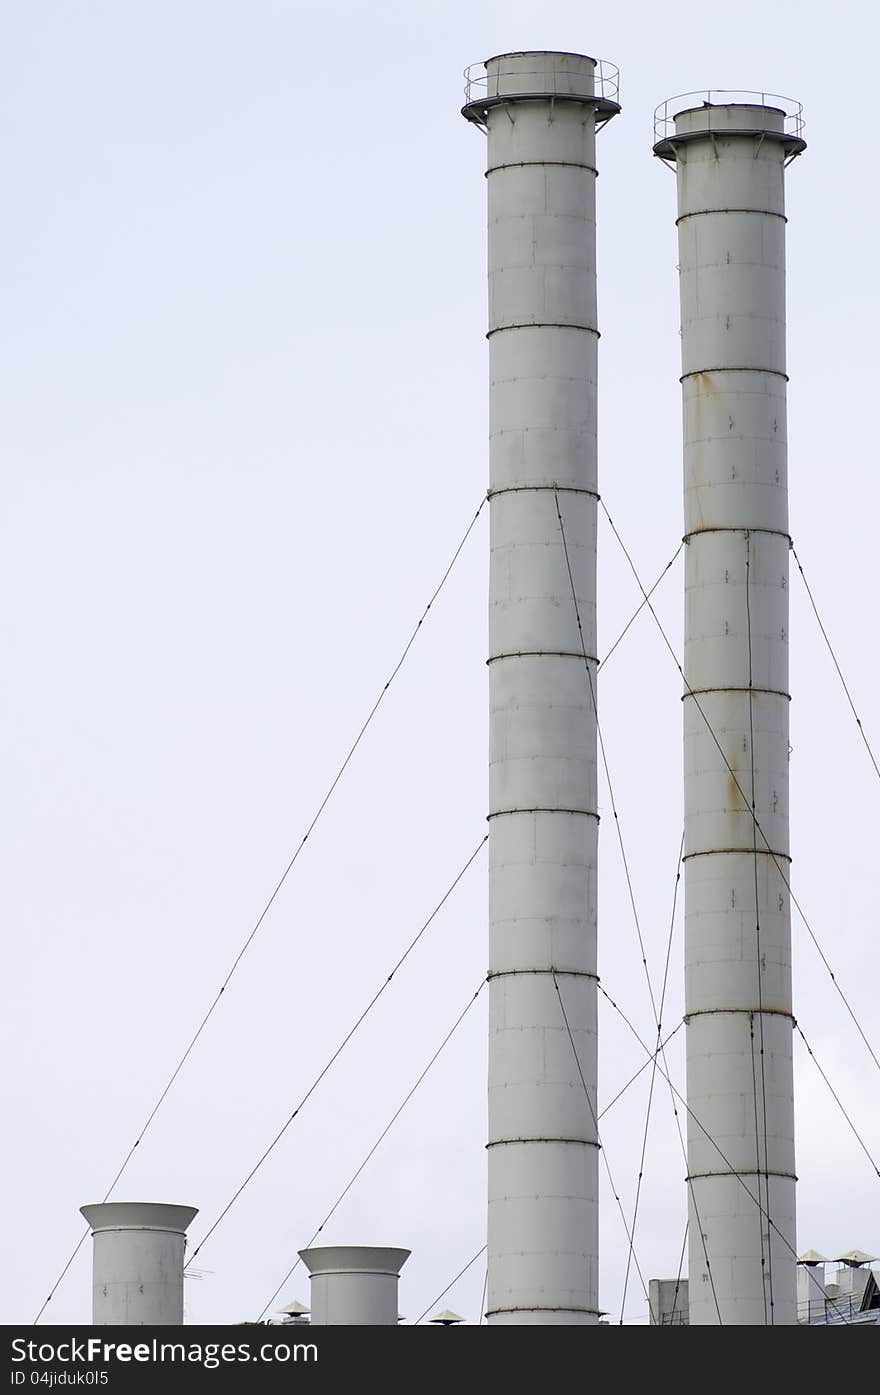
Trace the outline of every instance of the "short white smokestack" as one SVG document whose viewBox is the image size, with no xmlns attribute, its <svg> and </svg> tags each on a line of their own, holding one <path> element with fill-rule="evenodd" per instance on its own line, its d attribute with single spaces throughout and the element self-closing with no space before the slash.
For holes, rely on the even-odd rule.
<svg viewBox="0 0 880 1395">
<path fill-rule="evenodd" d="M 506 53 L 485 61 L 485 74 L 470 79 L 464 116 L 487 131 L 490 402 L 490 584 L 489 657 L 490 725 L 489 854 L 490 858 L 488 1206 L 488 1323 L 594 1325 L 598 1319 L 598 1141 L 596 1125 L 597 1035 L 597 873 L 596 572 L 597 484 L 596 129 L 619 109 L 605 94 L 602 65 L 589 56 L 556 52 Z"/>
<path fill-rule="evenodd" d="M 298 1253 L 311 1275 L 311 1325 L 397 1325 L 399 1316 L 398 1299 L 399 1274 L 411 1252 L 406 1249 L 383 1247 L 357 1247 L 336 1246 L 306 1249 Z"/>
<path fill-rule="evenodd" d="M 93 1325 L 178 1326 L 183 1325 L 183 1280 L 185 1232 L 197 1213 L 194 1207 L 156 1203 L 106 1202 L 81 1207 L 81 1212 L 92 1229 L 94 1241 L 93 1272 Z"/>
<path fill-rule="evenodd" d="M 654 152 L 677 168 L 680 272 L 686 562 L 684 671 L 685 923 L 689 1204 L 689 1316 L 691 1325 L 787 1325 L 796 1322 L 795 1202 L 789 865 L 788 518 L 786 415 L 784 168 L 804 148 L 798 115 L 760 97 L 717 104 L 688 95 L 662 123 Z"/>
</svg>

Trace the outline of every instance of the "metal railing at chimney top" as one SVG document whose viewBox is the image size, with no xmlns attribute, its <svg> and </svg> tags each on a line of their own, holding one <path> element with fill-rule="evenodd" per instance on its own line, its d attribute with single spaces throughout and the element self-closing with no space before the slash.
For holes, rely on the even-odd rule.
<svg viewBox="0 0 880 1395">
<path fill-rule="evenodd" d="M 608 60 L 596 59 L 595 63 L 594 80 L 594 95 L 603 100 L 617 104 L 619 92 L 619 68 Z M 483 63 L 473 63 L 464 70 L 466 105 L 474 104 L 488 97 L 489 76 Z M 556 95 L 564 97 L 572 93 L 567 85 L 557 89 L 554 81 L 556 74 L 541 68 L 533 70 L 518 70 L 518 75 L 524 77 L 542 77 L 548 85 L 545 89 L 546 95 Z M 526 91 L 520 94 L 505 89 L 503 96 L 508 97 L 539 95 Z M 568 70 L 559 70 L 565 85 L 571 81 L 572 73 Z"/>
<path fill-rule="evenodd" d="M 664 141 L 675 134 L 674 121 L 676 114 L 691 107 L 703 105 L 727 105 L 742 104 L 762 107 L 784 112 L 784 133 L 795 139 L 802 139 L 804 124 L 802 103 L 775 93 L 742 90 L 722 89 L 705 89 L 676 95 L 667 99 L 654 110 L 654 144 Z"/>
</svg>

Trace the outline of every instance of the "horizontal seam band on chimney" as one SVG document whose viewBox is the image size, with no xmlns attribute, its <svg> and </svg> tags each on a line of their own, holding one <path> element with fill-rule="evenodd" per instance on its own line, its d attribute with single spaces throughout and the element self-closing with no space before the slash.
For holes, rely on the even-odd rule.
<svg viewBox="0 0 880 1395">
<path fill-rule="evenodd" d="M 786 224 L 788 220 L 785 214 L 770 210 L 743 207 L 741 208 L 719 208 L 699 209 L 680 215 L 676 220 L 676 227 L 688 219 L 696 217 L 736 213 L 743 213 L 780 219 Z"/>
<path fill-rule="evenodd" d="M 597 94 L 590 95 L 571 92 L 562 93 L 552 92 L 524 92 L 518 93 L 500 94 L 494 97 L 485 96 L 476 101 L 467 104 L 461 111 L 486 111 L 505 104 L 523 102 L 546 102 L 552 105 L 565 102 L 602 108 L 616 114 L 620 111 L 619 104 Z"/>
<path fill-rule="evenodd" d="M 728 533 L 743 534 L 758 533 L 773 536 L 777 536 L 786 539 L 791 547 L 792 543 L 791 535 L 785 530 L 768 528 L 754 525 L 731 525 L 727 526 L 709 526 L 693 530 L 683 536 L 682 540 L 686 545 L 695 537 L 705 534 Z"/>
<path fill-rule="evenodd" d="M 754 693 L 781 697 L 791 701 L 791 695 L 785 691 L 759 687 L 752 685 L 745 686 L 741 685 L 728 685 L 723 687 L 691 688 L 681 696 L 681 701 L 707 694 L 724 693 Z"/>
<path fill-rule="evenodd" d="M 554 814 L 577 815 L 592 818 L 599 822 L 599 812 L 592 810 L 563 807 L 536 806 L 525 808 L 512 808 L 495 810 L 487 814 L 487 820 L 503 816 L 522 814 L 548 813 Z"/>
<path fill-rule="evenodd" d="M 727 1170 L 709 1171 L 687 1175 L 685 1179 L 688 1183 L 696 1180 L 731 1177 L 745 1177 L 754 1176 L 758 1178 L 773 1177 L 794 1181 L 798 1181 L 797 1174 L 785 1171 L 777 1171 L 773 1169 L 743 1169 L 739 1170 L 731 1168 Z"/>
<path fill-rule="evenodd" d="M 167 1234 L 177 1236 L 185 1236 L 185 1230 L 177 1229 L 166 1226 L 160 1226 L 115 1224 L 96 1227 L 92 1229 L 92 1234 L 113 1233 L 147 1232 L 161 1234 Z"/>
<path fill-rule="evenodd" d="M 596 664 L 599 662 L 597 656 L 591 655 L 586 655 L 581 651 L 541 650 L 503 652 L 492 655 L 486 660 L 487 666 L 498 661 L 528 657 L 562 657 L 575 659 L 581 663 L 585 661 Z"/>
<path fill-rule="evenodd" d="M 593 972 L 576 969 L 567 969 L 551 966 L 547 967 L 533 967 L 490 971 L 487 975 L 487 982 L 496 978 L 526 974 L 545 974 L 588 978 L 599 982 L 599 975 Z"/>
<path fill-rule="evenodd" d="M 535 1137 L 516 1137 L 491 1140 L 485 1145 L 487 1150 L 495 1147 L 511 1145 L 552 1144 L 568 1144 L 601 1149 L 601 1145 L 597 1140 L 566 1137 L 537 1136 Z"/>
<path fill-rule="evenodd" d="M 544 491 L 580 494 L 586 495 L 598 501 L 602 498 L 597 491 L 588 487 L 578 485 L 550 483 L 520 484 L 488 489 L 486 497 L 488 501 L 499 495 L 513 493 Z"/>
<path fill-rule="evenodd" d="M 497 326 L 489 330 L 484 337 L 488 339 L 500 333 L 528 329 L 561 329 L 589 333 L 598 339 L 601 337 L 600 332 L 595 326 L 568 322 L 525 322 Z"/>
<path fill-rule="evenodd" d="M 510 162 L 489 167 L 485 172 L 485 176 L 501 171 L 509 169 L 537 167 L 545 166 L 581 169 L 592 173 L 598 177 L 598 170 L 595 166 L 581 162 L 558 160 L 533 160 L 525 161 Z"/>
<path fill-rule="evenodd" d="M 390 1277 L 396 1279 L 400 1277 L 400 1271 L 395 1269 L 361 1268 L 355 1268 L 347 1266 L 342 1267 L 322 1268 L 313 1272 L 309 1277 L 318 1278 L 341 1276 L 352 1277 Z"/>
<path fill-rule="evenodd" d="M 696 369 L 680 375 L 679 381 L 683 384 L 687 379 L 707 374 L 730 373 L 742 373 L 765 374 L 782 378 L 785 382 L 789 382 L 789 375 L 783 371 L 771 368 L 730 365 L 728 366 L 719 366 Z"/>
<path fill-rule="evenodd" d="M 502 1307 L 491 1309 L 487 1309 L 485 1314 L 486 1318 L 503 1313 L 538 1312 L 583 1313 L 598 1317 L 603 1316 L 603 1310 L 574 1306 L 567 1306 L 563 1307 L 555 1306 L 534 1305 L 529 1307 L 520 1306 L 514 1307 Z"/>
<path fill-rule="evenodd" d="M 718 855 L 742 855 L 768 857 L 775 860 L 780 859 L 792 863 L 791 855 L 786 853 L 769 849 L 754 848 L 754 846 L 746 847 L 728 847 L 696 851 L 685 854 L 681 861 L 685 862 L 697 857 L 704 857 Z M 744 807 L 741 810 L 729 811 L 739 814 L 749 814 L 750 810 Z"/>
<path fill-rule="evenodd" d="M 687 1024 L 694 1018 L 699 1017 L 717 1015 L 747 1015 L 751 1017 L 768 1015 L 773 1016 L 778 1016 L 789 1019 L 794 1025 L 796 1021 L 791 1011 L 760 1006 L 749 1008 L 740 1008 L 724 1007 L 696 1010 L 685 1014 L 682 1020 Z"/>
</svg>

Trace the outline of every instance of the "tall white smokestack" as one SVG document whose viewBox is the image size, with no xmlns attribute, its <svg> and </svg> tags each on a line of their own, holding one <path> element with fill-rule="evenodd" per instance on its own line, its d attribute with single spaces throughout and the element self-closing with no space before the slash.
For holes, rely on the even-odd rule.
<svg viewBox="0 0 880 1395">
<path fill-rule="evenodd" d="M 314 1247 L 298 1253 L 311 1274 L 311 1325 L 397 1325 L 399 1317 L 398 1296 L 399 1273 L 411 1252 L 405 1249 L 382 1247 L 334 1247 Z"/>
<path fill-rule="evenodd" d="M 159 1325 L 180 1326 L 183 1322 L 183 1280 L 185 1232 L 198 1211 L 193 1207 L 152 1203 L 105 1202 L 79 1208 L 92 1229 L 94 1240 L 93 1271 L 93 1325 Z"/>
<path fill-rule="evenodd" d="M 761 98 L 690 104 L 660 127 L 654 153 L 676 163 L 681 313 L 686 562 L 685 673 L 684 730 L 687 1075 L 689 1202 L 689 1304 L 690 1324 L 788 1324 L 796 1322 L 795 1228 L 790 907 L 786 882 L 789 864 L 788 521 L 786 419 L 784 166 L 801 149 L 799 107 L 792 115 Z"/>
<path fill-rule="evenodd" d="M 470 81 L 464 115 L 487 131 L 490 388 L 490 983 L 487 1320 L 493 1324 L 593 1324 L 598 1318 L 596 943 L 596 718 L 594 709 L 596 632 L 596 411 L 597 343 L 595 239 L 595 130 L 620 108 L 606 97 L 595 59 L 565 52 L 508 53 L 486 61 L 485 74 Z M 590 671 L 586 673 L 556 503 L 562 515 Z M 560 1006 L 555 974 L 577 1052 L 576 1060 Z"/>
</svg>

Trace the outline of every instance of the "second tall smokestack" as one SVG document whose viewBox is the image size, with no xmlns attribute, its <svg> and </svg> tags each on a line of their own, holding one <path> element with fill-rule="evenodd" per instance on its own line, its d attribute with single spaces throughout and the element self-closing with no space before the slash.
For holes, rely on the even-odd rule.
<svg viewBox="0 0 880 1395">
<path fill-rule="evenodd" d="M 654 153 L 676 164 L 681 308 L 686 566 L 684 736 L 686 993 L 689 1205 L 689 1303 L 691 1324 L 787 1325 L 796 1319 L 793 1102 L 788 789 L 788 564 L 789 554 L 786 421 L 784 166 L 803 147 L 798 116 L 761 99 L 718 103 L 687 103 L 665 122 Z"/>
</svg>

